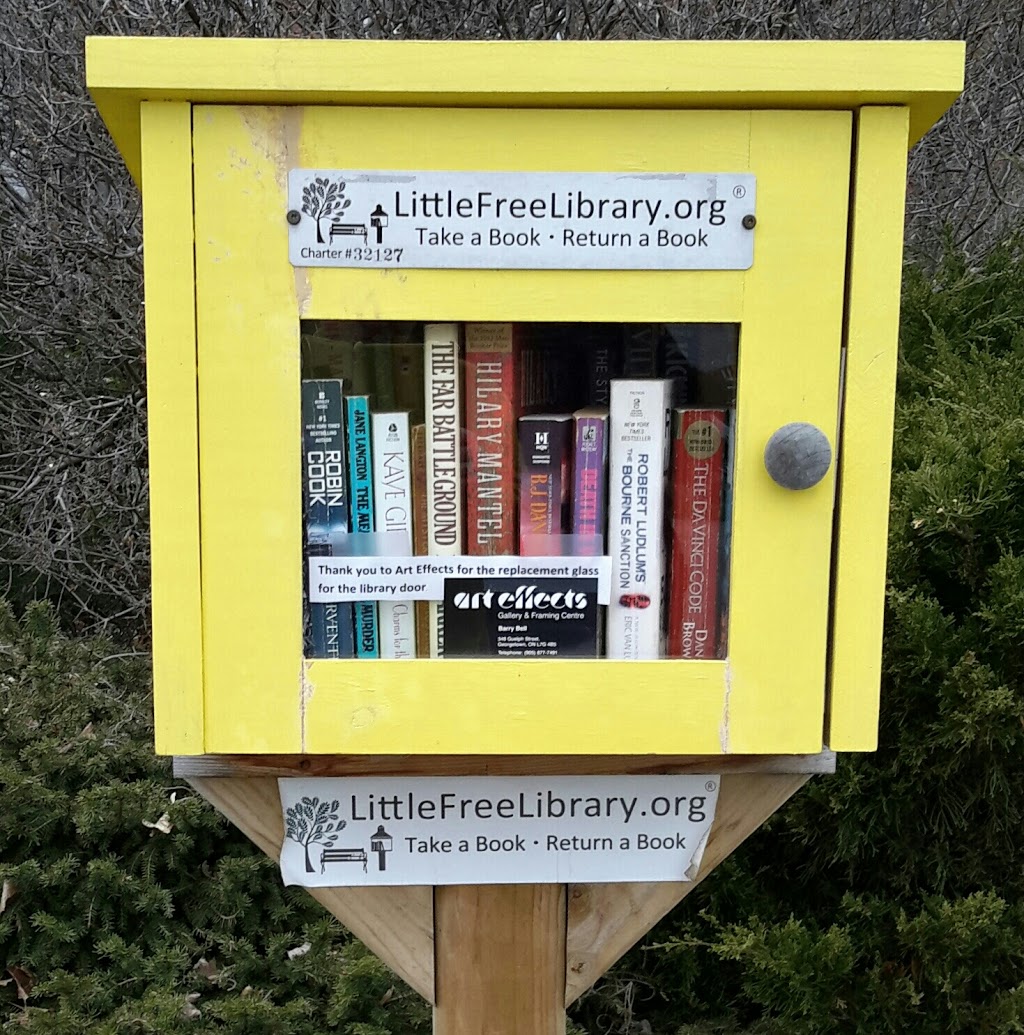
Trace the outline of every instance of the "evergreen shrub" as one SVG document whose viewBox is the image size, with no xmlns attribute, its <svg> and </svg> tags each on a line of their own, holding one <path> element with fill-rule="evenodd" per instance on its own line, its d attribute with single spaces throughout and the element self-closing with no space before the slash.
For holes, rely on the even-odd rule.
<svg viewBox="0 0 1024 1035">
<path fill-rule="evenodd" d="M 0 1022 L 10 1029 L 50 1035 L 115 1035 L 231 1032 L 248 1035 L 319 1035 L 326 1030 L 355 1035 L 393 1035 L 430 1030 L 428 1008 L 302 890 L 283 888 L 277 867 L 186 786 L 173 780 L 168 762 L 153 755 L 148 657 L 124 654 L 103 640 L 69 639 L 58 630 L 49 604 L 33 604 L 18 623 L 5 605 L 0 612 L 0 882 L 8 890 L 0 914 Z"/>
<path fill-rule="evenodd" d="M 879 752 L 840 757 L 836 776 L 815 778 L 681 906 L 580 1010 L 593 1019 L 614 1017 L 625 978 L 644 984 L 647 999 L 626 1017 L 619 1014 L 617 1032 L 781 1032 L 787 1035 L 878 1035 L 884 1033 L 991 1035 L 1024 1031 L 1024 853 L 1020 848 L 1024 803 L 1024 266 L 1017 242 L 995 250 L 979 269 L 951 253 L 936 271 L 905 270 L 891 512 Z"/>
<path fill-rule="evenodd" d="M 1024 770 L 1024 272 L 1018 247 L 1009 244 L 974 270 L 953 255 L 936 271 L 906 270 L 897 405 L 880 751 L 841 759 L 834 777 L 817 777 L 722 866 L 573 1010 L 572 1030 L 590 1035 L 712 1035 L 716 1033 L 983 1035 L 1024 1032 L 1024 869 L 1020 847 Z M 378 1035 L 429 1031 L 429 1010 L 300 891 L 282 888 L 277 870 L 152 756 L 147 659 L 96 640 L 67 639 L 45 605 L 32 605 L 19 621 L 0 611 L 0 879 L 10 890 L 0 909 L 0 1017 L 9 1028 L 53 1035 L 205 1032 Z"/>
</svg>

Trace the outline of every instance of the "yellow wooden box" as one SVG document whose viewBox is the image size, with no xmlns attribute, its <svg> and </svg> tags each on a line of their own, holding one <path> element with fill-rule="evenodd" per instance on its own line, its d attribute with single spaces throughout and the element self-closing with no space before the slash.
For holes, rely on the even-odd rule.
<svg viewBox="0 0 1024 1035">
<path fill-rule="evenodd" d="M 873 749 L 876 737 L 906 152 L 961 92 L 964 52 L 960 43 L 455 43 L 91 38 L 87 43 L 89 88 L 143 195 L 150 451 L 156 737 L 161 753 L 514 754 L 772 754 Z M 724 661 L 305 661 L 302 657 L 298 327 L 302 318 L 485 321 L 735 322 L 741 325 L 728 659 Z M 293 269 L 288 260 L 286 179 L 290 167 L 544 171 L 712 170 L 755 173 L 758 185 L 756 258 L 748 271 L 435 270 Z M 764 471 L 763 450 L 770 433 L 789 421 L 809 421 L 825 431 L 838 459 L 823 482 L 801 493 L 779 488 Z"/>
</svg>

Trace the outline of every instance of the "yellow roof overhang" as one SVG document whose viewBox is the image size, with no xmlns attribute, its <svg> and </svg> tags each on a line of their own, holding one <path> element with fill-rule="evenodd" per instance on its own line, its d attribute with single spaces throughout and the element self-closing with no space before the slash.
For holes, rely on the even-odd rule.
<svg viewBox="0 0 1024 1035">
<path fill-rule="evenodd" d="M 141 185 L 140 102 L 156 100 L 265 105 L 384 105 L 401 106 L 713 109 L 819 109 L 852 110 L 869 105 L 897 105 L 909 107 L 911 145 L 937 121 L 963 89 L 965 50 L 963 42 L 674 42 L 474 42 L 93 37 L 86 39 L 87 86 L 134 179 Z"/>
</svg>

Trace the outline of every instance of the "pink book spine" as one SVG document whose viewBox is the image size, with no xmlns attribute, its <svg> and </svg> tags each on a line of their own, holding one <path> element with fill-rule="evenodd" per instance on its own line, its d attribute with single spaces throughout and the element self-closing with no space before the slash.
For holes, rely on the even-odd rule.
<svg viewBox="0 0 1024 1035">
<path fill-rule="evenodd" d="M 607 432 L 608 416 L 606 411 L 582 410 L 575 414 L 571 532 L 574 552 L 579 555 L 596 556 L 603 554 L 607 520 L 607 455 L 608 437 Z"/>
</svg>

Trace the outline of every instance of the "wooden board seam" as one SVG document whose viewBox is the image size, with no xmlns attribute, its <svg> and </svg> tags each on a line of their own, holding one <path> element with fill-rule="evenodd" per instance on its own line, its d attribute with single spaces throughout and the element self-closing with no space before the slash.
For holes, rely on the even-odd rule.
<svg viewBox="0 0 1024 1035">
<path fill-rule="evenodd" d="M 836 767 L 836 753 L 827 749 L 812 755 L 723 756 L 414 756 L 219 755 L 173 756 L 174 775 L 182 778 L 232 776 L 338 777 L 370 775 L 395 776 L 598 775 L 686 773 L 832 774 Z"/>
</svg>

